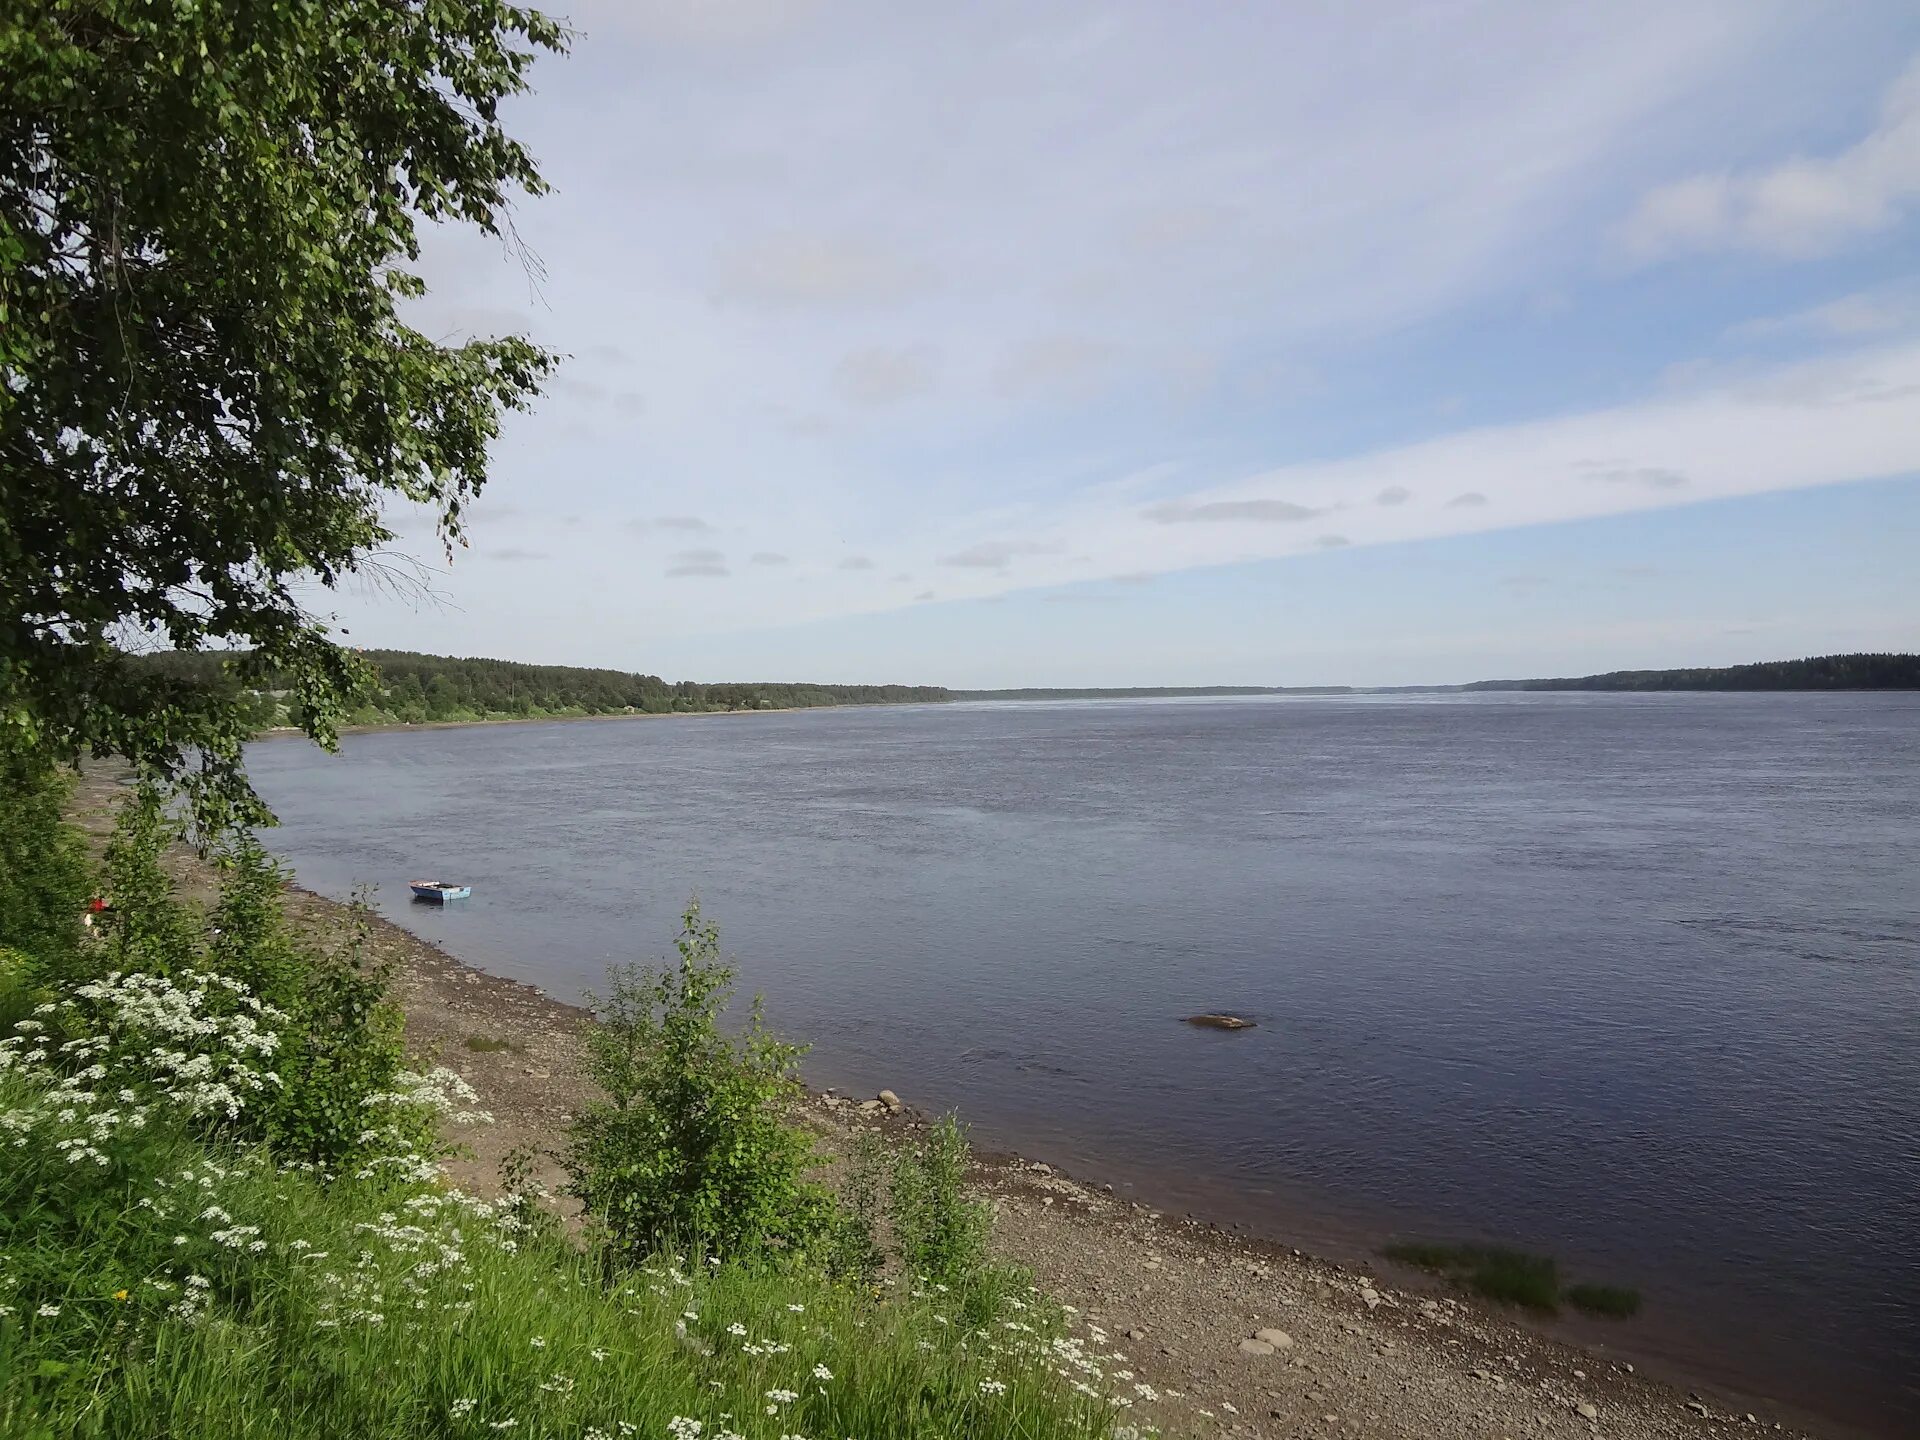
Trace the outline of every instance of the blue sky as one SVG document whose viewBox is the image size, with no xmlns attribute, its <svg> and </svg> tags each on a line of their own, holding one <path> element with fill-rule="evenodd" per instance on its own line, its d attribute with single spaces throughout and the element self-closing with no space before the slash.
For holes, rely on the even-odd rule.
<svg viewBox="0 0 1920 1440">
<path fill-rule="evenodd" d="M 1098 4 L 919 6 L 764 0 L 582 0 L 574 54 L 542 65 L 511 117 L 558 191 L 517 209 L 518 248 L 456 234 L 432 237 L 417 325 L 438 337 L 521 331 L 571 357 L 534 413 L 509 422 L 465 552 L 445 567 L 418 516 L 397 516 L 405 549 L 434 567 L 427 604 L 359 588 L 328 601 L 359 643 L 644 669 L 676 678 L 790 678 L 996 684 L 1406 683 L 1920 646 L 1920 11 L 1904 0 L 1619 0 L 1600 6 L 1506 0 L 1269 6 Z"/>
</svg>

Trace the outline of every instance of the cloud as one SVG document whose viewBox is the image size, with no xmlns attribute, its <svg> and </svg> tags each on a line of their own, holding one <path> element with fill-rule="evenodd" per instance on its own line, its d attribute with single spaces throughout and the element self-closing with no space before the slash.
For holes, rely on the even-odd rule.
<svg viewBox="0 0 1920 1440">
<path fill-rule="evenodd" d="M 609 398 L 609 392 L 606 387 L 592 381 L 570 374 L 563 369 L 546 382 L 550 392 L 594 404 L 602 402 Z"/>
<path fill-rule="evenodd" d="M 842 392 L 854 402 L 869 406 L 892 405 L 932 390 L 935 384 L 936 354 L 930 346 L 915 346 L 900 348 L 877 347 L 853 351 L 842 358 L 835 376 Z"/>
<path fill-rule="evenodd" d="M 1825 158 L 1796 158 L 1766 169 L 1743 174 L 1700 174 L 1664 185 L 1646 194 L 1620 229 L 1619 240 L 1629 254 L 1646 261 L 1691 252 L 1741 249 L 1797 259 L 1828 253 L 1862 237 L 1892 227 L 1920 198 L 1920 60 L 1917 56 L 1885 94 L 1876 127 L 1856 144 Z"/>
<path fill-rule="evenodd" d="M 891 305 L 912 295 L 926 284 L 926 268 L 866 237 L 810 234 L 769 235 L 735 251 L 724 261 L 713 288 L 715 299 L 765 307 L 865 307 Z"/>
<path fill-rule="evenodd" d="M 1329 512 L 1323 507 L 1309 507 L 1278 499 L 1249 499 L 1204 502 L 1186 501 L 1167 501 L 1153 506 L 1142 512 L 1145 518 L 1157 524 L 1243 522 L 1270 523 L 1296 523 L 1319 517 Z"/>
<path fill-rule="evenodd" d="M 1476 491 L 1467 491 L 1456 495 L 1446 503 L 1446 509 L 1462 509 L 1484 507 L 1490 503 L 1488 497 L 1483 493 Z"/>
<path fill-rule="evenodd" d="M 1412 492 L 1402 485 L 1391 485 L 1381 490 L 1375 498 L 1378 505 L 1389 507 L 1399 506 L 1407 502 L 1411 497 Z"/>
<path fill-rule="evenodd" d="M 777 39 L 813 20 L 823 9 L 821 0 L 695 0 L 575 0 L 566 12 L 590 37 L 621 30 L 652 45 L 673 44 L 721 49 L 758 46 Z"/>
<path fill-rule="evenodd" d="M 1685 486 L 1688 482 L 1686 475 L 1670 467 L 1656 466 L 1634 466 L 1615 463 L 1582 461 L 1573 468 L 1586 479 L 1603 484 L 1637 486 L 1658 490 L 1674 490 Z"/>
<path fill-rule="evenodd" d="M 843 571 L 869 571 L 875 568 L 875 562 L 868 556 L 857 554 L 846 557 L 837 562 L 836 568 Z"/>
<path fill-rule="evenodd" d="M 1737 339 L 1806 335 L 1847 339 L 1892 333 L 1920 325 L 1920 288 L 1896 287 L 1877 291 L 1858 292 L 1788 314 L 1762 317 L 1736 325 L 1727 333 Z"/>
<path fill-rule="evenodd" d="M 625 527 L 632 533 L 645 534 L 657 531 L 665 531 L 685 533 L 714 533 L 716 527 L 701 517 L 686 515 L 669 515 L 628 521 Z"/>
<path fill-rule="evenodd" d="M 478 558 L 504 562 L 523 562 L 544 560 L 549 558 L 547 552 L 527 548 L 511 546 L 497 549 L 482 549 L 477 552 Z"/>
<path fill-rule="evenodd" d="M 1317 537 L 1314 543 L 1318 547 L 1324 549 L 1331 549 L 1344 548 L 1350 546 L 1352 542 L 1344 535 L 1330 533 Z"/>
<path fill-rule="evenodd" d="M 760 551 L 754 553 L 750 558 L 753 564 L 761 566 L 783 566 L 790 563 L 790 557 L 782 553 L 767 551 Z"/>
<path fill-rule="evenodd" d="M 931 590 L 926 590 L 916 594 L 913 598 L 914 603 L 932 601 L 937 598 L 935 592 Z"/>
<path fill-rule="evenodd" d="M 724 554 L 718 550 L 707 548 L 697 548 L 676 552 L 666 573 L 669 578 L 704 577 L 723 577 L 729 574 Z"/>
<path fill-rule="evenodd" d="M 1085 336 L 1065 334 L 1028 339 L 1008 349 L 996 369 L 996 380 L 1001 393 L 1018 398 L 1044 397 L 1077 398 L 1094 392 L 1110 372 L 1121 351 L 1115 344 Z"/>
<path fill-rule="evenodd" d="M 956 552 L 940 556 L 937 563 L 947 566 L 998 571 L 1004 571 L 1012 560 L 1021 557 L 1059 554 L 1065 547 L 1057 543 L 1025 541 L 990 541 L 978 543 Z"/>
</svg>

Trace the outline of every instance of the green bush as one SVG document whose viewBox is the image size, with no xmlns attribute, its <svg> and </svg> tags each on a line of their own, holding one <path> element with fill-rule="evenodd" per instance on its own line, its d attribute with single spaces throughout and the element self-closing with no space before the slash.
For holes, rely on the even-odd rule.
<svg viewBox="0 0 1920 1440">
<path fill-rule="evenodd" d="M 163 858 L 183 837 L 182 825 L 169 813 L 166 795 L 156 781 L 144 778 L 122 802 L 104 853 L 105 892 L 111 906 L 97 927 L 106 947 L 104 970 L 170 975 L 196 964 L 202 925 L 200 916 L 180 898 Z"/>
<path fill-rule="evenodd" d="M 588 1039 L 589 1070 L 604 1095 L 576 1123 L 567 1157 L 570 1190 L 602 1228 L 610 1253 L 628 1260 L 644 1259 L 671 1241 L 720 1257 L 773 1252 L 801 1255 L 821 1245 L 835 1222 L 831 1195 L 807 1176 L 818 1163 L 809 1137 L 784 1118 L 799 1091 L 793 1070 L 805 1047 L 781 1043 L 766 1030 L 758 996 L 739 1035 L 731 1038 L 719 1028 L 735 976 L 720 958 L 718 934 L 693 901 L 684 913 L 676 963 L 614 969 L 608 995 L 594 998 L 597 1022 Z"/>
<path fill-rule="evenodd" d="M 63 818 L 73 785 L 71 775 L 29 757 L 0 750 L 0 944 L 26 956 L 37 974 L 61 973 L 72 964 L 83 940 L 82 914 L 91 884 L 91 869 L 81 835 Z"/>
<path fill-rule="evenodd" d="M 435 1098 L 409 1092 L 404 1014 L 391 998 L 392 964 L 378 956 L 371 943 L 373 917 L 363 895 L 356 898 L 344 941 L 335 950 L 310 950 L 303 956 L 301 981 L 291 1001 L 278 1068 L 280 1086 L 267 1111 L 267 1135 L 279 1154 L 330 1170 L 382 1164 L 384 1155 L 435 1154 Z"/>
<path fill-rule="evenodd" d="M 984 1202 L 970 1198 L 964 1182 L 972 1158 L 966 1137 L 954 1117 L 944 1117 L 920 1144 L 903 1148 L 896 1155 L 892 1174 L 891 1215 L 894 1237 L 901 1261 L 911 1274 L 924 1281 L 958 1288 L 984 1267 L 992 1211 Z"/>
<path fill-rule="evenodd" d="M 289 878 L 283 868 L 250 832 L 230 838 L 216 857 L 221 879 L 220 897 L 208 919 L 206 967 L 246 985 L 260 1000 L 284 1008 L 298 1008 L 310 976 L 309 963 L 287 928 L 284 913 L 284 897 Z"/>
</svg>

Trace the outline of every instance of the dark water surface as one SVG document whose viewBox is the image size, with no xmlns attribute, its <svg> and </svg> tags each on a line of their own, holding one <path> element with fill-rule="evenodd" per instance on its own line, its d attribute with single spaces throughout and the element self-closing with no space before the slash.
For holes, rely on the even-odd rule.
<svg viewBox="0 0 1920 1440">
<path fill-rule="evenodd" d="M 1166 1204 L 1334 1245 L 1404 1234 L 1492 1238 L 1552 1251 L 1573 1276 L 1639 1285 L 1649 1313 L 1605 1335 L 1732 1383 L 1899 1434 L 1920 1434 L 1920 694 L 1816 695 L 1526 695 L 939 706 L 359 735 L 334 759 L 294 742 L 256 746 L 253 774 L 285 823 L 274 839 L 306 884 L 333 895 L 372 881 L 388 914 L 471 962 L 575 1000 L 612 961 L 661 955 L 695 890 L 780 1028 L 813 1041 L 812 1082 L 897 1090 L 923 1109 L 959 1108 L 983 1141 L 1052 1158 Z M 474 899 L 445 913 L 408 905 L 404 882 L 417 875 L 472 882 Z M 1226 1035 L 1176 1023 L 1206 1008 L 1255 1016 L 1259 1029 Z"/>
</svg>

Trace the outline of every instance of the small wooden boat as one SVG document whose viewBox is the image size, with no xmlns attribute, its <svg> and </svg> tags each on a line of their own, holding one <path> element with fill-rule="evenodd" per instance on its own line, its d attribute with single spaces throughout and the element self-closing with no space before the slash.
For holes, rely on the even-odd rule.
<svg viewBox="0 0 1920 1440">
<path fill-rule="evenodd" d="M 470 886 L 438 881 L 415 881 L 409 883 L 413 896 L 418 899 L 442 903 L 470 897 L 472 892 Z"/>
</svg>

